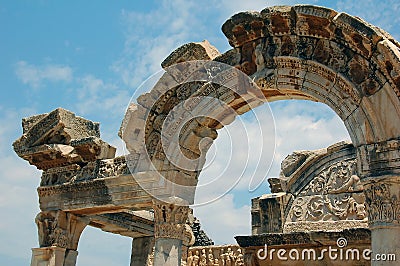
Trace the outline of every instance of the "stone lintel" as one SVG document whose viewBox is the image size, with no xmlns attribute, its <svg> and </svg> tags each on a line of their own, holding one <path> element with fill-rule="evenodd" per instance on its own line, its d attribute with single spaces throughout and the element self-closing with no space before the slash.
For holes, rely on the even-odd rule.
<svg viewBox="0 0 400 266">
<path fill-rule="evenodd" d="M 152 197 L 140 186 L 136 183 L 131 174 L 127 175 L 122 175 L 114 177 L 102 178 L 91 180 L 84 182 L 70 183 L 59 185 L 40 187 L 38 188 L 39 200 L 41 210 L 56 210 L 60 209 L 82 215 L 110 212 L 108 211 L 118 212 L 118 210 L 135 209 L 135 210 L 148 209 L 152 208 Z"/>
<path fill-rule="evenodd" d="M 99 228 L 104 231 L 134 238 L 150 236 L 153 237 L 154 233 L 154 219 L 147 219 L 141 216 L 135 215 L 134 212 L 120 212 L 118 213 L 107 213 L 89 216 L 90 221 L 89 225 Z"/>
</svg>

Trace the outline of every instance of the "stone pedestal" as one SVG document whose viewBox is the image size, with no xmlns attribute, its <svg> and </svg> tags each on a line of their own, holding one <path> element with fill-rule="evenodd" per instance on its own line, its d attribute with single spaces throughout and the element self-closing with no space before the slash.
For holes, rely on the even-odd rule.
<svg viewBox="0 0 400 266">
<path fill-rule="evenodd" d="M 400 257 L 400 176 L 382 176 L 380 177 L 372 177 L 364 181 L 365 183 L 365 188 L 364 192 L 366 196 L 366 201 L 368 208 L 368 213 L 369 225 L 371 232 L 371 245 L 372 249 L 371 260 L 371 265 L 375 266 L 386 265 L 392 265 L 389 263 L 394 263 L 394 258 L 399 259 Z M 382 261 L 384 257 L 386 261 Z"/>
<path fill-rule="evenodd" d="M 32 253 L 31 266 L 75 266 L 78 252 L 74 250 L 68 250 L 64 248 L 53 246 L 54 247 L 34 248 L 32 249 Z"/>
<path fill-rule="evenodd" d="M 154 237 L 150 236 L 152 237 L 146 237 L 134 238 L 132 241 L 132 246 L 131 261 L 130 266 L 143 266 L 150 265 L 151 262 L 152 264 L 153 258 L 152 259 L 154 244 Z"/>
</svg>

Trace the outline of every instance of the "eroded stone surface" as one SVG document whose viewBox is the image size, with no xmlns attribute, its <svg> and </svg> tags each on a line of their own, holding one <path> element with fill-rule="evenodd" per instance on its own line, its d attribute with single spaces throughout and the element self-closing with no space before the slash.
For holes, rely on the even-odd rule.
<svg viewBox="0 0 400 266">
<path fill-rule="evenodd" d="M 100 139 L 99 124 L 76 116 L 72 112 L 59 108 L 47 114 L 37 115 L 32 117 L 23 119 L 23 135 L 13 143 L 14 150 L 20 157 L 28 161 L 39 169 L 45 170 L 77 164 L 82 166 L 95 160 L 113 158 L 116 152 L 115 148 Z M 42 181 L 47 184 L 50 182 Z"/>
</svg>

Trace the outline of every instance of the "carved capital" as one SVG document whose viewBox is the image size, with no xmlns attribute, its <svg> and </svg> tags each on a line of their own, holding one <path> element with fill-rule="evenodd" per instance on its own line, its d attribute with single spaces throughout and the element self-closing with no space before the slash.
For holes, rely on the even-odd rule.
<svg viewBox="0 0 400 266">
<path fill-rule="evenodd" d="M 186 225 L 186 221 L 188 216 L 189 210 L 188 206 L 175 205 L 175 204 L 154 200 L 153 203 L 154 214 L 155 228 L 155 238 L 173 238 L 182 240 L 188 242 L 188 230 L 191 231 L 189 226 Z"/>
<path fill-rule="evenodd" d="M 365 185 L 364 194 L 365 192 L 368 214 L 368 219 L 370 227 L 379 227 L 396 226 L 400 226 L 400 176 L 393 176 L 395 177 L 379 178 L 370 178 L 364 181 Z"/>
<path fill-rule="evenodd" d="M 40 212 L 36 217 L 35 221 L 38 227 L 39 243 L 41 247 L 48 247 L 53 246 L 75 250 L 77 249 L 79 238 L 83 230 L 86 226 L 87 222 L 73 214 L 62 211 L 49 211 L 47 212 Z"/>
</svg>

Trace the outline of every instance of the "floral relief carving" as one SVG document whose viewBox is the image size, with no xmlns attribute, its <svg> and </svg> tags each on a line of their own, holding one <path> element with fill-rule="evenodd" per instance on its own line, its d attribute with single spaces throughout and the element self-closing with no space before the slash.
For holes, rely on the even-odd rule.
<svg viewBox="0 0 400 266">
<path fill-rule="evenodd" d="M 365 197 L 363 193 L 363 186 L 361 185 L 360 178 L 355 174 L 356 160 L 349 160 L 347 161 L 341 161 L 334 164 L 314 177 L 309 183 L 299 194 L 299 196 L 294 199 L 287 216 L 287 222 L 320 221 L 358 220 L 364 220 L 367 216 L 365 208 Z"/>
</svg>

